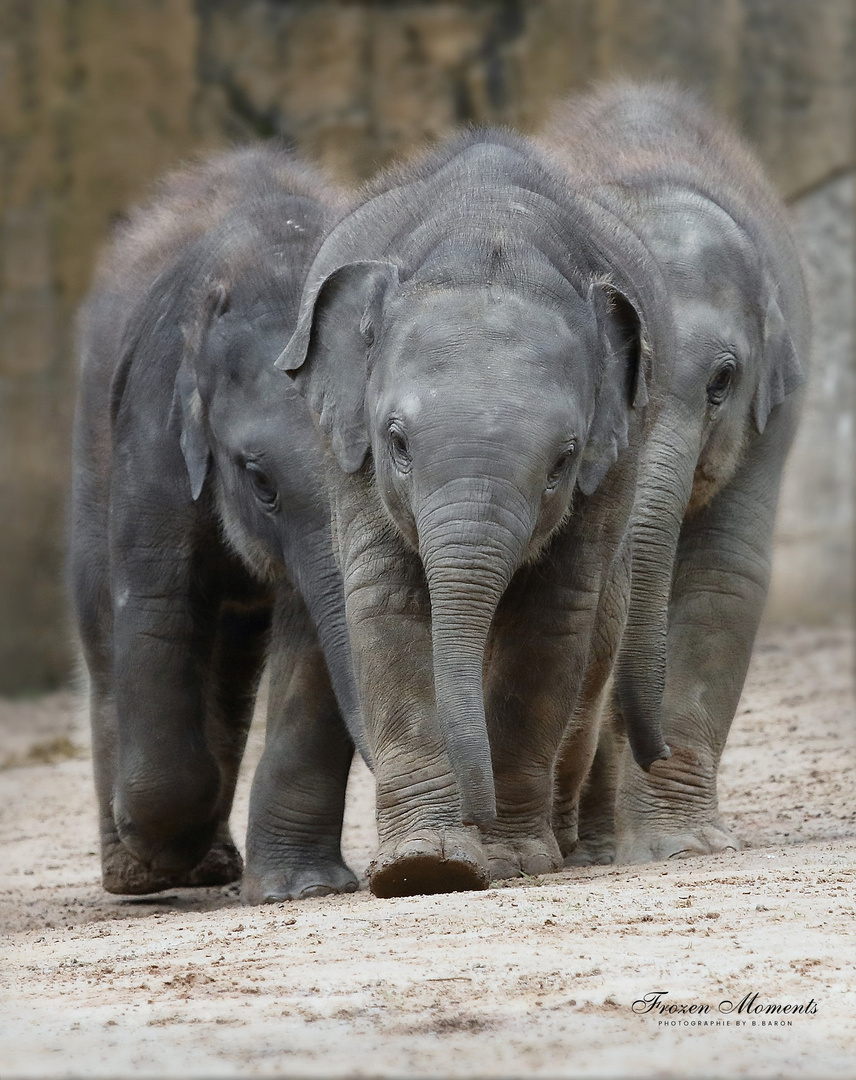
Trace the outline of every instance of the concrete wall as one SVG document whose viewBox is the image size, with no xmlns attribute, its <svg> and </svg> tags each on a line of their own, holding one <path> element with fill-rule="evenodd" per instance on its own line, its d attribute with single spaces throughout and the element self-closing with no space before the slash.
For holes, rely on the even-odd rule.
<svg viewBox="0 0 856 1080">
<path fill-rule="evenodd" d="M 778 518 L 774 573 L 767 610 L 768 621 L 795 620 L 823 622 L 837 615 L 852 613 L 854 589 L 854 467 L 856 452 L 854 437 L 854 403 L 856 399 L 856 367 L 854 363 L 854 302 L 856 295 L 854 276 L 854 179 L 852 174 L 834 177 L 798 200 L 793 207 L 796 234 L 803 252 L 813 309 L 813 360 L 801 426 L 788 462 Z"/>
<path fill-rule="evenodd" d="M 69 432 L 74 386 L 73 315 L 111 220 L 164 169 L 192 152 L 251 137 L 280 135 L 348 181 L 364 177 L 402 151 L 471 120 L 537 127 L 554 96 L 610 74 L 677 78 L 700 89 L 746 132 L 795 209 L 814 271 L 824 337 L 804 432 L 789 476 L 781 520 L 781 552 L 770 610 L 775 616 L 826 619 L 845 609 L 852 596 L 852 485 L 853 435 L 852 236 L 846 175 L 853 168 L 853 5 L 847 0 L 435 0 L 10 0 L 0 1 L 0 691 L 14 691 L 61 682 L 69 672 L 72 636 L 63 610 L 64 509 L 69 476 Z"/>
</svg>

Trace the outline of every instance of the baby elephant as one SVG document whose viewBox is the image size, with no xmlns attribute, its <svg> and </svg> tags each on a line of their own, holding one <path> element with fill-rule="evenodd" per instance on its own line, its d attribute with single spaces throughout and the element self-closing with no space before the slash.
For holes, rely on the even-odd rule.
<svg viewBox="0 0 856 1080">
<path fill-rule="evenodd" d="M 809 313 L 800 265 L 783 207 L 748 150 L 692 98 L 676 89 L 620 84 L 563 104 L 541 139 L 577 192 L 590 200 L 603 237 L 611 237 L 614 279 L 628 283 L 639 277 L 640 266 L 615 240 L 628 231 L 643 241 L 664 284 L 675 329 L 674 349 L 654 351 L 652 375 L 653 426 L 643 454 L 634 518 L 631 602 L 616 684 L 619 709 L 628 723 L 661 721 L 673 757 L 656 763 L 647 775 L 625 763 L 617 795 L 618 858 L 635 862 L 720 850 L 736 844 L 719 819 L 716 790 L 718 765 L 742 689 L 767 590 L 774 518 L 782 470 L 796 428 L 809 343 Z M 611 809 L 602 805 L 584 828 L 591 856 L 600 858 L 612 848 Z"/>
<path fill-rule="evenodd" d="M 585 213 L 528 141 L 494 130 L 463 135 L 412 166 L 382 177 L 328 234 L 309 273 L 295 334 L 278 362 L 306 396 L 331 449 L 328 478 L 354 658 L 376 770 L 379 852 L 370 870 L 372 890 L 379 896 L 485 887 L 491 878 L 558 870 L 562 860 L 551 827 L 553 761 L 594 655 L 604 678 L 623 622 L 623 610 L 612 602 L 626 571 L 625 542 L 636 477 L 634 447 L 643 429 L 645 314 L 635 300 L 601 280 L 602 267 L 573 237 L 586 234 Z M 656 726 L 629 729 L 642 765 L 668 752 Z M 577 759 L 586 758 L 588 732 L 576 732 Z M 584 693 L 597 696 L 596 678 Z"/>
<path fill-rule="evenodd" d="M 336 197 L 317 175 L 278 150 L 250 149 L 225 154 L 167 179 L 155 201 L 121 226 L 102 264 L 82 319 L 81 383 L 75 424 L 71 563 L 75 609 L 91 684 L 91 714 L 104 888 L 113 893 L 145 893 L 183 885 L 215 885 L 237 880 L 243 867 L 227 826 L 235 784 L 266 654 L 272 665 L 265 751 L 253 782 L 244 895 L 251 902 L 353 890 L 358 884 L 339 853 L 345 784 L 361 722 L 351 667 L 341 579 L 334 563 L 315 432 L 305 403 L 272 364 L 294 325 L 302 280 Z"/>
</svg>

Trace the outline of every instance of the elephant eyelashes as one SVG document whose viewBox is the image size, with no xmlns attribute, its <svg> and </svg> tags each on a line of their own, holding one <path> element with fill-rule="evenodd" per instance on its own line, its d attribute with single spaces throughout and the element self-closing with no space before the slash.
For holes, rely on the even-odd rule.
<svg viewBox="0 0 856 1080">
<path fill-rule="evenodd" d="M 388 442 L 390 454 L 394 467 L 401 473 L 406 473 L 410 471 L 412 461 L 407 438 L 405 433 L 397 423 L 392 422 L 388 430 Z"/>
<path fill-rule="evenodd" d="M 722 403 L 730 390 L 733 383 L 737 368 L 734 358 L 729 358 L 720 365 L 707 385 L 707 397 L 709 404 L 716 406 Z"/>
<path fill-rule="evenodd" d="M 547 478 L 546 490 L 551 491 L 555 490 L 561 480 L 563 475 L 573 458 L 576 449 L 576 445 L 575 441 L 571 441 L 565 448 L 557 459 Z"/>
<path fill-rule="evenodd" d="M 257 498 L 267 509 L 271 510 L 276 507 L 278 500 L 278 493 L 273 483 L 256 461 L 247 461 L 244 466 L 253 486 L 254 492 Z"/>
</svg>

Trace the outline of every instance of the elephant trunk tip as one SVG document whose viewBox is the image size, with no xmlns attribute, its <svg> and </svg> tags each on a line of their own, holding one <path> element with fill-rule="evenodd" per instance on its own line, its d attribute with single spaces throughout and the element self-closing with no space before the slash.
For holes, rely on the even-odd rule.
<svg viewBox="0 0 856 1080">
<path fill-rule="evenodd" d="M 490 783 L 486 783 L 481 769 L 476 768 L 470 769 L 466 784 L 461 792 L 461 801 L 462 823 L 466 825 L 484 826 L 494 821 L 497 815 L 496 800 L 491 777 Z"/>
<path fill-rule="evenodd" d="M 631 746 L 635 762 L 647 773 L 649 771 L 653 763 L 658 760 L 667 760 L 672 756 L 672 752 L 669 746 L 661 740 L 658 747 L 652 747 L 633 745 Z"/>
<path fill-rule="evenodd" d="M 463 709 L 450 708 L 441 689 L 439 716 L 441 729 L 458 789 L 463 825 L 486 825 L 495 820 L 497 813 L 493 771 L 489 744 L 483 713 L 465 701 Z M 480 684 L 476 689 L 479 702 L 483 700 Z"/>
</svg>

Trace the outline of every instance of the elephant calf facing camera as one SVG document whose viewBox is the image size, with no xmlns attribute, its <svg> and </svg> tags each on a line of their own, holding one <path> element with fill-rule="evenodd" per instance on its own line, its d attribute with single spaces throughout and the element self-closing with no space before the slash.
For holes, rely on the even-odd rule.
<svg viewBox="0 0 856 1080">
<path fill-rule="evenodd" d="M 308 274 L 296 330 L 278 362 L 306 398 L 329 448 L 327 478 L 354 660 L 376 772 L 379 852 L 370 869 L 371 890 L 383 896 L 487 886 L 489 878 L 555 870 L 562 864 L 551 823 L 553 760 L 570 724 L 582 776 L 594 751 L 596 724 L 584 729 L 572 720 L 582 698 L 598 699 L 610 667 L 624 612 L 602 601 L 627 571 L 626 547 L 646 398 L 647 329 L 639 298 L 614 288 L 584 242 L 587 213 L 529 141 L 486 130 L 459 137 L 419 162 L 380 178 L 328 234 Z M 656 724 L 631 726 L 633 749 L 644 766 L 667 753 Z"/>
</svg>

